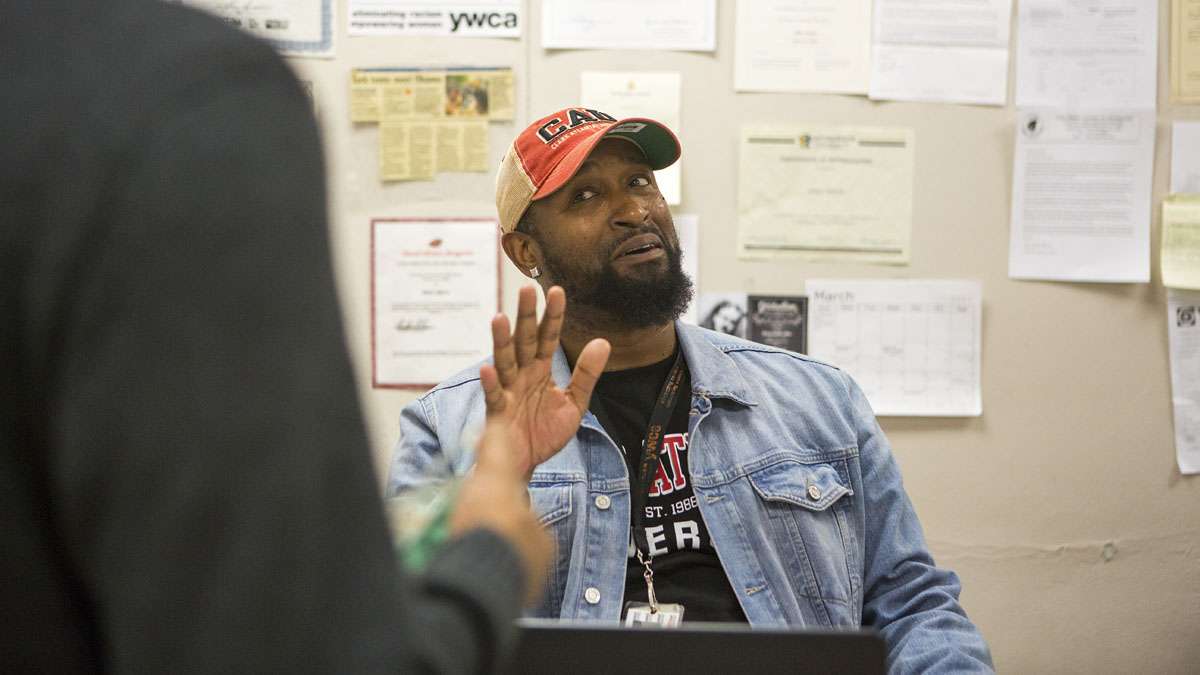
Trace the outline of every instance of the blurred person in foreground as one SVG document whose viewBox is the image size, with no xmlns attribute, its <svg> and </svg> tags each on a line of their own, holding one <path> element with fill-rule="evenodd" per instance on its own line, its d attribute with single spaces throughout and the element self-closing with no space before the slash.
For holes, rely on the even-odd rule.
<svg viewBox="0 0 1200 675">
<path fill-rule="evenodd" d="M 0 567 L 0 672 L 476 672 L 491 669 L 507 650 L 523 599 L 538 590 L 550 545 L 533 520 L 505 430 L 492 428 L 479 446 L 477 471 L 461 486 L 449 523 L 450 539 L 419 578 L 401 574 L 389 538 L 344 342 L 328 250 L 322 157 L 311 109 L 296 80 L 270 47 L 195 10 L 150 0 L 7 2 L 0 11 L 0 80 L 6 85 L 0 129 L 0 271 L 0 531 L 4 557 Z"/>
</svg>

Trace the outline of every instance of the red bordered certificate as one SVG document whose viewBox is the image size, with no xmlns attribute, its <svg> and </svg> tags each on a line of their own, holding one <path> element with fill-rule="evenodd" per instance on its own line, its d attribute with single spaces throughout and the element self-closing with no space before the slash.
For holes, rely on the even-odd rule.
<svg viewBox="0 0 1200 675">
<path fill-rule="evenodd" d="M 500 308 L 500 269 L 498 225 L 494 219 L 448 219 L 380 218 L 372 220 L 371 290 L 372 316 L 372 381 L 374 388 L 403 388 L 424 389 L 491 355 L 490 321 Z"/>
</svg>

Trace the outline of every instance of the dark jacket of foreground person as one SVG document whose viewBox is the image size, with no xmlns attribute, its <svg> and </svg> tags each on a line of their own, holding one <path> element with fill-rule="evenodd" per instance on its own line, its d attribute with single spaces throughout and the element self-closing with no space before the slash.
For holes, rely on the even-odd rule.
<svg viewBox="0 0 1200 675">
<path fill-rule="evenodd" d="M 477 530 L 451 545 L 420 579 L 400 575 L 391 549 L 345 347 L 328 251 L 322 158 L 309 102 L 273 49 L 200 12 L 151 0 L 7 2 L 0 11 L 0 149 L 0 551 L 0 672 L 292 672 L 475 671 L 502 652 L 525 588 L 515 550 L 496 535 Z"/>
</svg>

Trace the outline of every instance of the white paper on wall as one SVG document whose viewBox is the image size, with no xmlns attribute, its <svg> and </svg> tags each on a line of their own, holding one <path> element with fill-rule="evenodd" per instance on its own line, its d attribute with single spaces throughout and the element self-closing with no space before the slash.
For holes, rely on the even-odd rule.
<svg viewBox="0 0 1200 675">
<path fill-rule="evenodd" d="M 680 98 L 681 94 L 681 75 L 677 72 L 626 72 L 586 71 L 581 74 L 581 103 L 584 107 L 599 110 L 618 118 L 645 117 L 659 121 L 670 129 L 678 136 L 681 132 Z M 681 159 L 669 167 L 655 172 L 655 179 L 662 194 L 669 205 L 678 205 L 681 201 Z"/>
<path fill-rule="evenodd" d="M 1043 109 L 1019 111 L 1014 160 L 1011 212 L 1009 273 L 1012 278 L 1102 282 L 1149 282 L 1151 201 L 1155 124 L 1154 111 L 1107 111 L 1073 112 Z"/>
</svg>

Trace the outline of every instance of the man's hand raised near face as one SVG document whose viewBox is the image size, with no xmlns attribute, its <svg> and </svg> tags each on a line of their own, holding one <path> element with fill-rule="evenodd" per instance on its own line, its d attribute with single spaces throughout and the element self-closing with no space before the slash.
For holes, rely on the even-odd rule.
<svg viewBox="0 0 1200 675">
<path fill-rule="evenodd" d="M 509 425 L 517 454 L 516 461 L 527 478 L 531 476 L 534 468 L 558 452 L 574 435 L 588 406 L 592 391 L 609 357 L 610 344 L 602 339 L 591 340 L 580 353 L 566 389 L 557 388 L 551 376 L 551 361 L 558 347 L 566 300 L 564 291 L 556 285 L 547 291 L 545 312 L 539 325 L 536 314 L 536 292 L 533 286 L 525 286 L 519 292 L 516 327 L 511 333 L 508 318 L 501 313 L 492 320 L 494 364 L 481 367 L 480 374 L 489 420 L 499 419 Z"/>
</svg>

